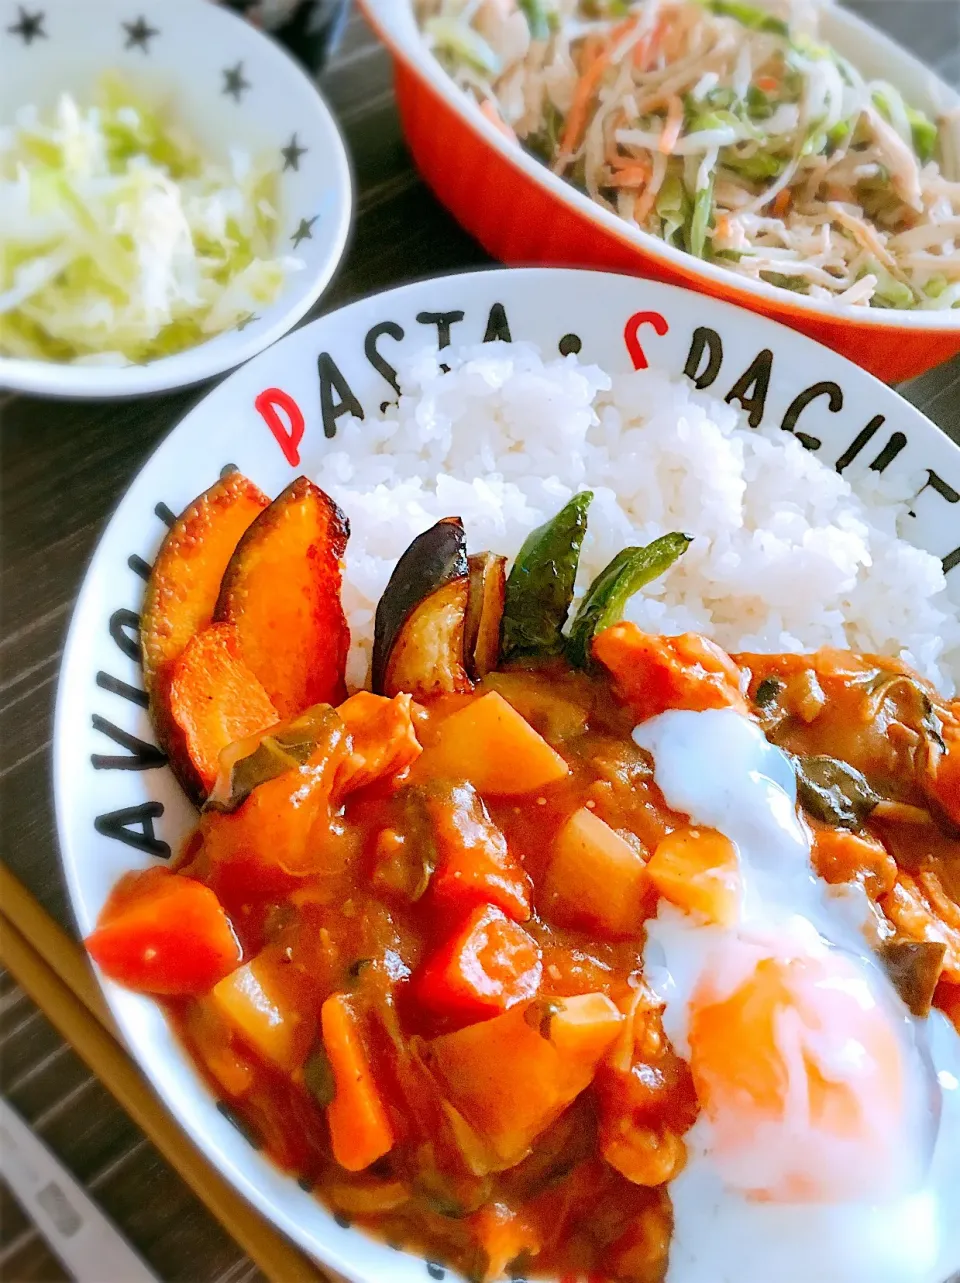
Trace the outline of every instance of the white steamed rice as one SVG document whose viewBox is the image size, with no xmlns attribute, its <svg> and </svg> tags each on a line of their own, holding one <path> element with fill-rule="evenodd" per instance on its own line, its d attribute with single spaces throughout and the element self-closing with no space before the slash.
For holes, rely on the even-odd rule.
<svg viewBox="0 0 960 1283">
<path fill-rule="evenodd" d="M 353 635 L 347 680 L 361 686 L 367 678 L 376 605 L 397 559 L 413 537 L 444 516 L 462 516 L 470 550 L 514 555 L 529 531 L 553 515 L 577 489 L 594 490 L 577 592 L 622 548 L 677 529 L 697 536 L 679 564 L 630 602 L 626 616 L 653 633 L 704 632 L 730 651 L 801 651 L 826 645 L 900 656 L 951 695 L 960 681 L 960 621 L 956 605 L 947 598 L 941 562 L 898 537 L 897 526 L 914 487 L 902 478 L 898 486 L 870 471 L 841 477 L 781 430 L 747 430 L 739 410 L 655 369 L 614 375 L 570 357 L 544 361 L 535 346 L 514 342 L 444 350 L 450 373 L 441 372 L 437 352 L 425 352 L 400 371 L 401 398 L 381 419 L 343 422 L 318 478 L 351 520 L 342 598 Z"/>
</svg>

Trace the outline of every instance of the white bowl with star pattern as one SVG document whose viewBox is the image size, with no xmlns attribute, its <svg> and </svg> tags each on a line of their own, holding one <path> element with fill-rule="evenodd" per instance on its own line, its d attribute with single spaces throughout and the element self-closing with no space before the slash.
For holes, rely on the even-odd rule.
<svg viewBox="0 0 960 1283">
<path fill-rule="evenodd" d="M 98 366 L 0 356 L 0 387 L 54 396 L 92 398 L 126 397 L 189 385 L 242 364 L 285 334 L 312 306 L 330 281 L 345 249 L 352 215 L 352 177 L 344 142 L 327 104 L 307 74 L 271 39 L 229 10 L 204 0 L 97 0 L 93 5 L 71 0 L 0 0 L 0 129 L 13 123 L 15 112 L 27 103 L 48 112 L 65 91 L 82 104 L 91 101 L 101 75 L 114 71 L 152 101 L 162 102 L 210 159 L 226 159 L 231 146 L 268 159 L 274 152 L 279 176 L 279 220 L 275 255 L 294 254 L 303 266 L 288 273 L 277 299 L 234 327 L 180 352 L 138 365 Z"/>
</svg>

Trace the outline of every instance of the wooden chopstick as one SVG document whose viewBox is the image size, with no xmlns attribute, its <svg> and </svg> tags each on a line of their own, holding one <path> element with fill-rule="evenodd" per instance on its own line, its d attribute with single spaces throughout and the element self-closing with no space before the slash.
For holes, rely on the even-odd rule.
<svg viewBox="0 0 960 1283">
<path fill-rule="evenodd" d="M 82 950 L 62 931 L 19 883 L 0 864 L 0 959 L 37 1005 L 228 1232 L 272 1283 L 330 1283 L 327 1276 L 239 1196 L 192 1144 L 160 1102 L 121 1045 L 94 1013 L 95 1009 L 108 1013 Z"/>
<path fill-rule="evenodd" d="M 0 861 L 0 914 L 12 924 L 107 1031 L 117 1040 L 121 1039 L 85 953 L 50 916 Z"/>
</svg>

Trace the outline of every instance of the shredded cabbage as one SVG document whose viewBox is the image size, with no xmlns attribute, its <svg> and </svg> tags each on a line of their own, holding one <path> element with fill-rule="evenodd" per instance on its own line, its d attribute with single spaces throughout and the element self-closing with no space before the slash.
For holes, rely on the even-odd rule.
<svg viewBox="0 0 960 1283">
<path fill-rule="evenodd" d="M 21 108 L 12 127 L 0 130 L 0 354 L 78 364 L 119 365 L 144 362 L 183 350 L 243 321 L 276 298 L 288 272 L 303 266 L 298 258 L 276 256 L 278 170 L 234 148 L 224 162 L 214 162 L 163 112 L 139 100 L 120 79 L 109 75 L 100 83 L 95 103 L 85 108 L 63 94 L 51 119 L 42 119 L 33 106 Z"/>
</svg>

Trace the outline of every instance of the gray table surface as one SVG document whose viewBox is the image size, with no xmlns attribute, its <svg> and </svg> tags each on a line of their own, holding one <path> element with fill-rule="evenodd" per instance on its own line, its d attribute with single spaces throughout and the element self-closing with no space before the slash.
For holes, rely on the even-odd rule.
<svg viewBox="0 0 960 1283">
<path fill-rule="evenodd" d="M 83 571 L 109 514 L 157 442 L 207 390 L 202 388 L 125 403 L 54 403 L 0 392 L 0 855 L 49 911 L 74 931 L 55 844 L 50 777 L 52 712 L 64 636 Z M 0 1088 L 110 1215 L 163 1279 L 215 1283 L 246 1283 L 261 1276 L 11 980 L 0 972 Z M 319 80 L 350 144 L 358 187 L 357 220 L 349 253 L 315 315 L 413 277 L 482 265 L 490 260 L 435 201 L 410 164 L 396 113 L 388 59 L 354 12 L 335 58 Z M 960 85 L 960 4 L 955 0 L 859 0 L 851 6 L 891 33 L 954 84 Z M 0 1278 L 10 1283 L 68 1278 L 0 1184 Z M 960 358 L 902 387 L 904 394 L 960 442 L 960 364 Z"/>
</svg>

